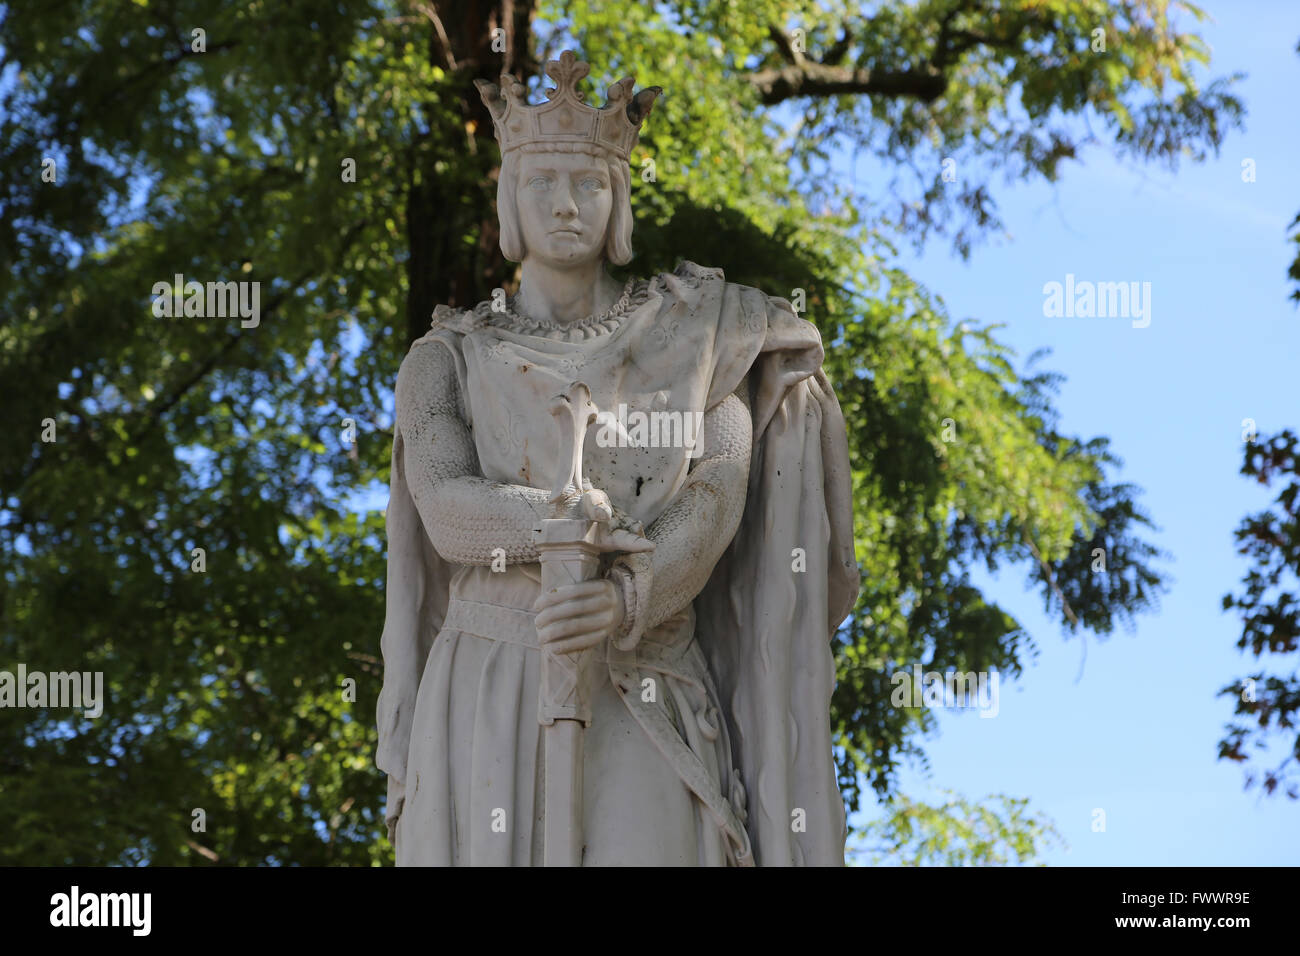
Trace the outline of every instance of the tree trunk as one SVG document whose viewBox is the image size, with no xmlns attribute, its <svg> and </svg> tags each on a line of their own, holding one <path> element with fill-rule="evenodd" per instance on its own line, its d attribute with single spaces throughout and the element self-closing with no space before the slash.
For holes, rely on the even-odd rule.
<svg viewBox="0 0 1300 956">
<path fill-rule="evenodd" d="M 476 78 L 496 81 L 504 71 L 524 79 L 537 71 L 532 54 L 531 24 L 535 13 L 533 0 L 440 0 L 415 6 L 416 12 L 429 18 L 430 62 L 447 73 L 438 90 L 444 121 L 412 146 L 405 208 L 410 254 L 408 261 L 407 344 L 427 332 L 434 307 L 440 303 L 465 309 L 490 296 L 491 290 L 504 284 L 511 271 L 498 246 L 498 224 L 493 202 L 499 158 L 489 113 L 473 83 Z M 446 161 L 445 169 L 466 171 L 441 175 L 434 172 L 438 159 Z M 495 30 L 501 32 L 493 50 Z"/>
</svg>

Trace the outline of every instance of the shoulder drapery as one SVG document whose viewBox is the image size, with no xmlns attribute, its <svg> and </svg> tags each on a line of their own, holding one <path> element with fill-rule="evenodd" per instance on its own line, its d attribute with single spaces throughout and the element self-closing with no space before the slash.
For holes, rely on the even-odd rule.
<svg viewBox="0 0 1300 956">
<path fill-rule="evenodd" d="M 854 556 L 850 469 L 845 422 L 836 397 L 820 367 L 824 352 L 814 325 L 796 317 L 786 300 L 768 297 L 768 321 L 760 352 L 747 373 L 755 433 L 747 501 L 741 527 L 696 602 L 697 630 L 728 717 L 734 756 L 747 792 L 747 829 L 758 865 L 842 865 L 846 818 L 832 762 L 829 704 L 834 685 L 833 634 L 851 611 L 859 590 L 859 573 Z"/>
</svg>

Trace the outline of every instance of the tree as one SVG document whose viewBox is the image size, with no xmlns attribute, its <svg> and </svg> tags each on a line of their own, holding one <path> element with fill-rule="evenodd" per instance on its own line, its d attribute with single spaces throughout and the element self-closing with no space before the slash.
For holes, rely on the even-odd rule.
<svg viewBox="0 0 1300 956">
<path fill-rule="evenodd" d="M 1163 582 L 1136 489 L 1114 479 L 1119 462 L 1104 440 L 1063 432 L 1051 404 L 1054 375 L 1015 363 L 991 327 L 952 323 L 941 301 L 892 262 L 898 240 L 948 235 L 960 254 L 998 226 L 993 178 L 1055 178 L 1090 145 L 1156 163 L 1215 150 L 1242 112 L 1227 79 L 1204 81 L 1205 46 L 1161 0 L 931 0 L 919 4 L 635 2 L 315 0 L 285 6 L 86 2 L 71 34 L 64 11 L 27 2 L 5 8 L 0 73 L 0 230 L 0 399 L 18 438 L 0 447 L 0 640 L 4 659 L 48 670 L 102 670 L 111 697 L 101 718 L 33 710 L 0 710 L 0 821 L 6 862 L 383 862 L 382 781 L 372 764 L 383 580 L 382 492 L 388 477 L 394 370 L 438 302 L 466 306 L 516 281 L 496 248 L 491 127 L 472 80 L 511 70 L 537 88 L 538 64 L 571 44 L 609 81 L 631 72 L 668 90 L 634 155 L 635 274 L 672 267 L 678 255 L 725 269 L 728 279 L 798 296 L 821 331 L 849 425 L 863 597 L 840 637 L 834 719 L 842 785 L 850 808 L 895 795 L 900 760 L 922 759 L 931 712 L 889 707 L 891 673 L 913 665 L 1019 674 L 1034 640 L 969 580 L 972 566 L 1020 567 L 1068 632 L 1106 634 L 1155 602 Z M 154 317 L 153 289 L 191 280 L 260 282 L 259 320 Z M 897 167 L 897 180 L 858 195 L 828 173 L 831 151 L 851 144 Z M 944 182 L 943 158 L 954 159 L 958 182 Z M 1092 571 L 1095 548 L 1107 552 L 1105 573 Z"/>
<path fill-rule="evenodd" d="M 1294 654 L 1300 646 L 1300 597 L 1295 589 L 1300 580 L 1300 438 L 1290 429 L 1257 441 L 1252 434 L 1246 443 L 1241 473 L 1266 487 L 1283 486 L 1269 509 L 1244 519 L 1234 533 L 1239 553 L 1252 559 L 1254 565 L 1243 578 L 1240 593 L 1223 596 L 1224 611 L 1236 608 L 1244 624 L 1237 646 L 1263 661 L 1266 655 Z M 1300 798 L 1300 790 L 1294 782 L 1293 761 L 1300 760 L 1300 732 L 1289 741 L 1300 705 L 1300 678 L 1294 670 L 1289 674 L 1269 675 L 1259 671 L 1220 690 L 1220 695 L 1235 699 L 1234 722 L 1228 725 L 1219 744 L 1219 757 L 1248 765 L 1246 786 L 1260 785 L 1270 795 L 1281 789 L 1292 799 Z M 1279 739 L 1290 748 L 1278 766 L 1258 769 L 1270 745 Z M 1300 304 L 1300 254 L 1288 269 L 1288 277 L 1298 284 L 1290 297 Z M 1289 240 L 1300 246 L 1300 215 L 1291 223 Z"/>
<path fill-rule="evenodd" d="M 1254 562 L 1241 582 L 1241 593 L 1224 595 L 1223 610 L 1237 609 L 1244 626 L 1237 646 L 1263 661 L 1269 655 L 1294 655 L 1300 648 L 1300 497 L 1300 437 L 1288 429 L 1268 439 L 1247 442 L 1242 473 L 1267 487 L 1280 484 L 1279 493 L 1269 509 L 1244 519 L 1235 534 L 1239 552 Z M 1300 759 L 1300 733 L 1295 733 L 1296 715 L 1300 708 L 1300 679 L 1294 670 L 1288 675 L 1257 672 L 1220 690 L 1220 695 L 1234 698 L 1237 722 L 1230 724 L 1219 746 L 1219 758 L 1253 765 L 1247 774 L 1247 785 L 1260 784 L 1269 795 L 1280 788 L 1292 799 L 1300 798 L 1300 789 L 1295 785 L 1293 761 Z M 1257 770 L 1260 753 L 1253 762 L 1246 748 L 1262 752 L 1278 736 L 1291 746 L 1279 766 Z"/>
</svg>

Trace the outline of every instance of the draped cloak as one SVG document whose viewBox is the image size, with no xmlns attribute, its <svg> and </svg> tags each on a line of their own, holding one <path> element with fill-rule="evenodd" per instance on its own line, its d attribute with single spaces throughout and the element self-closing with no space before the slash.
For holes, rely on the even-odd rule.
<svg viewBox="0 0 1300 956">
<path fill-rule="evenodd" d="M 486 479 L 548 488 L 556 467 L 551 429 L 521 415 L 541 392 L 558 393 L 572 379 L 587 382 L 597 406 L 706 412 L 739 388 L 747 396 L 754 436 L 742 524 L 691 604 L 659 630 L 684 632 L 722 721 L 721 767 L 701 764 L 696 730 L 638 705 L 637 691 L 655 663 L 640 652 L 608 652 L 609 680 L 621 690 L 627 709 L 702 812 L 730 837 L 732 863 L 767 865 L 842 865 L 846 821 L 832 760 L 829 702 L 834 683 L 832 636 L 851 610 L 858 593 L 846 427 L 838 402 L 822 370 L 823 349 L 815 325 L 796 316 L 786 300 L 724 280 L 720 271 L 685 262 L 643 285 L 644 296 L 610 334 L 570 343 L 501 326 L 486 303 L 471 311 L 441 310 L 424 342 L 441 342 L 453 355 L 467 419 Z M 445 794 L 458 745 L 446 727 L 417 726 L 442 720 L 453 679 L 433 649 L 458 640 L 456 588 L 476 569 L 450 563 L 434 550 L 411 495 L 404 468 L 404 437 L 398 428 L 394 441 L 390 501 L 383 686 L 378 705 L 379 743 L 376 762 L 408 800 L 397 833 L 399 862 L 537 862 L 537 853 L 495 855 L 486 841 L 470 854 L 440 821 L 436 853 L 411 850 L 455 799 Z M 591 439 L 584 453 L 585 472 L 620 507 L 650 526 L 687 479 L 691 462 L 687 452 L 656 448 L 632 495 L 609 468 L 607 487 L 600 479 L 606 462 L 633 460 L 643 449 L 602 450 Z M 525 762 L 495 761 L 491 785 L 526 816 L 541 797 L 532 780 L 510 779 L 530 773 L 532 755 Z M 512 716 L 501 718 L 494 700 L 472 705 L 480 722 L 454 731 L 478 734 L 483 723 L 535 720 L 536 687 L 516 675 Z M 439 789 L 429 809 L 409 820 L 416 761 Z M 529 630 L 515 611 L 515 634 Z M 518 737 L 535 750 L 536 736 Z"/>
</svg>

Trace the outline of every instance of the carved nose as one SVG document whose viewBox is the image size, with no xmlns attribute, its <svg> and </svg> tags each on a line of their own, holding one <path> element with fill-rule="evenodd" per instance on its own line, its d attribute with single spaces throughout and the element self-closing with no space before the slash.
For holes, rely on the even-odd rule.
<svg viewBox="0 0 1300 956">
<path fill-rule="evenodd" d="M 562 219 L 571 219 L 576 217 L 578 212 L 577 205 L 569 191 L 561 190 L 557 191 L 555 204 L 553 210 L 555 216 Z"/>
</svg>

